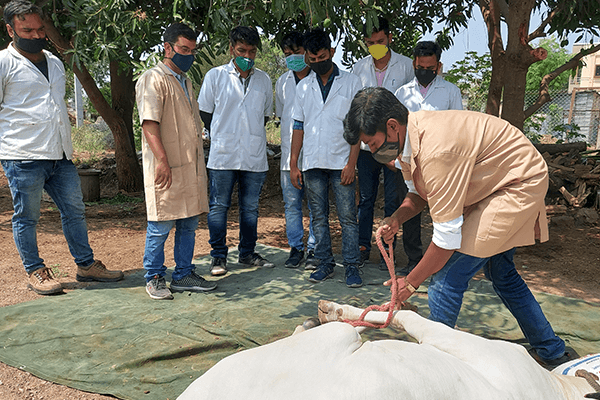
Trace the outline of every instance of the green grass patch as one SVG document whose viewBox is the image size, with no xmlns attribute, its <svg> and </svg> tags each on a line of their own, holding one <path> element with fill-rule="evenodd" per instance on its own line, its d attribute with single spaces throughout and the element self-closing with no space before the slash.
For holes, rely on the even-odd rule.
<svg viewBox="0 0 600 400">
<path fill-rule="evenodd" d="M 145 200 L 142 198 L 129 196 L 121 193 L 118 193 L 117 195 L 111 198 L 104 198 L 100 199 L 97 203 L 100 204 L 108 204 L 115 205 L 131 203 L 141 203 Z"/>
<path fill-rule="evenodd" d="M 281 145 L 280 129 L 279 125 L 274 120 L 270 120 L 266 125 L 266 132 L 267 142 L 271 144 Z"/>
<path fill-rule="evenodd" d="M 104 138 L 106 134 L 103 132 L 98 130 L 90 125 L 82 125 L 84 126 L 72 128 L 72 141 L 74 150 L 78 152 L 87 152 L 93 155 L 104 152 L 106 150 L 106 146 Z"/>
</svg>

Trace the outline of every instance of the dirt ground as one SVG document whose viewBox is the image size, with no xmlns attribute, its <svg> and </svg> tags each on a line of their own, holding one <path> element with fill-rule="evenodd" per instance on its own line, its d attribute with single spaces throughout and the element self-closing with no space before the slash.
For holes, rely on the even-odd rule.
<svg viewBox="0 0 600 400">
<path fill-rule="evenodd" d="M 565 213 L 551 216 L 550 241 L 518 250 L 515 261 L 519 271 L 532 290 L 545 292 L 600 303 L 600 277 L 598 273 L 600 262 L 600 227 L 594 209 L 584 210 L 569 210 Z M 90 243 L 97 259 L 101 260 L 111 269 L 131 271 L 142 267 L 146 223 L 144 203 L 132 203 L 110 204 L 95 203 L 87 205 L 86 212 Z M 11 224 L 12 208 L 11 196 L 4 173 L 0 168 L 0 242 L 3 248 L 0 263 L 1 282 L 0 289 L 0 307 L 42 298 L 28 289 L 26 276 L 12 238 Z M 41 255 L 47 266 L 54 267 L 67 291 L 86 286 L 75 281 L 76 268 L 61 230 L 59 213 L 53 203 L 43 200 L 38 233 L 38 243 Z M 110 399 L 114 397 L 83 392 L 42 380 L 26 372 L 0 363 L 0 399 L 7 400 L 35 399 L 62 400 L 82 399 L 87 400 Z M 287 249 L 282 197 L 278 182 L 279 178 L 278 160 L 270 160 L 271 167 L 261 198 L 258 230 L 259 242 Z M 110 198 L 117 194 L 113 158 L 107 158 L 93 166 L 102 168 L 101 185 L 101 198 Z M 210 249 L 205 215 L 201 220 L 196 239 L 196 252 L 198 256 L 208 254 Z M 231 248 L 237 245 L 237 212 L 234 200 L 230 216 L 228 244 Z M 333 221 L 331 230 L 335 253 L 339 253 L 341 231 L 338 223 Z M 425 214 L 423 228 L 425 242 L 429 242 L 431 227 L 430 218 Z M 172 258 L 172 237 L 166 245 L 167 264 Z M 380 198 L 376 208 L 376 222 L 384 215 Z M 377 257 L 375 245 L 370 259 L 374 264 L 364 268 L 376 268 Z M 402 266 L 407 262 L 401 250 L 397 255 L 397 265 Z M 335 219 L 335 209 L 330 216 Z M 200 273 L 209 273 L 207 269 Z"/>
</svg>

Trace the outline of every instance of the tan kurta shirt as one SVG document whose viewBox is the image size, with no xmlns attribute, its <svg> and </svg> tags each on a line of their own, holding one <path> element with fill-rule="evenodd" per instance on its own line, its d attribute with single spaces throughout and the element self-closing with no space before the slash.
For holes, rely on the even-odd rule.
<svg viewBox="0 0 600 400">
<path fill-rule="evenodd" d="M 160 125 L 161 139 L 167 155 L 172 174 L 172 186 L 168 189 L 158 189 L 154 183 L 156 159 L 142 134 L 142 150 L 147 217 L 149 221 L 167 221 L 191 217 L 208 211 L 207 184 L 207 177 L 202 142 L 202 126 L 197 103 L 193 95 L 188 99 L 180 83 L 170 70 L 161 61 L 158 65 L 147 71 L 140 77 L 136 85 L 136 98 L 141 124 L 145 120 L 157 121 Z M 186 80 L 188 92 L 192 94 L 191 82 Z"/>
<path fill-rule="evenodd" d="M 549 240 L 544 200 L 548 185 L 547 165 L 541 155 L 524 135 L 516 128 L 503 120 L 486 114 L 468 111 L 421 111 L 409 114 L 407 129 L 412 150 L 410 165 L 403 164 L 402 169 L 406 180 L 412 179 L 418 194 L 428 202 L 433 221 L 439 223 L 450 221 L 464 215 L 460 253 L 478 257 L 489 257 L 515 247 L 534 244 L 536 238 L 542 241 Z"/>
</svg>

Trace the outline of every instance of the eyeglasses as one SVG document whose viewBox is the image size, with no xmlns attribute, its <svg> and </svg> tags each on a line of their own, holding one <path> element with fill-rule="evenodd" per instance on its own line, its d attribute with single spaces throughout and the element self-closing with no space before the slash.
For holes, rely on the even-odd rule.
<svg viewBox="0 0 600 400">
<path fill-rule="evenodd" d="M 185 55 L 190 55 L 190 54 L 195 56 L 197 54 L 197 50 L 195 49 L 191 49 L 186 46 L 182 46 L 174 43 L 168 42 L 172 45 L 171 46 L 175 48 L 176 47 L 180 48 L 182 50 L 180 53 L 180 54 Z"/>
</svg>

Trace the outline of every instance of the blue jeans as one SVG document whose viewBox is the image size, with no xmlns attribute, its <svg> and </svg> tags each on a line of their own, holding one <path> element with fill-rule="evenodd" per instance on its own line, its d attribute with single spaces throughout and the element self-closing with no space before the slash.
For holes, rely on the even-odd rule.
<svg viewBox="0 0 600 400">
<path fill-rule="evenodd" d="M 303 223 L 302 200 L 304 196 L 304 188 L 299 190 L 292 185 L 290 177 L 290 171 L 281 170 L 281 184 L 285 209 L 286 231 L 289 246 L 301 251 L 304 250 L 303 240 L 304 232 Z M 310 218 L 309 227 L 309 234 L 306 247 L 308 251 L 314 250 L 315 244 L 315 239 L 313 229 L 312 216 L 309 203 L 309 214 Z"/>
<path fill-rule="evenodd" d="M 357 162 L 359 190 L 358 221 L 359 227 L 359 246 L 364 247 L 366 251 L 370 251 L 372 246 L 372 237 L 374 213 L 374 207 L 376 200 L 380 182 L 379 178 L 381 170 L 383 169 L 384 183 L 384 218 L 393 214 L 399 206 L 399 202 L 396 179 L 396 174 L 401 174 L 400 172 L 396 173 L 378 162 L 374 159 L 370 151 L 361 150 Z"/>
<path fill-rule="evenodd" d="M 199 216 L 194 216 L 182 219 L 167 221 L 148 221 L 144 254 L 143 265 L 146 271 L 145 276 L 147 282 L 157 275 L 163 277 L 166 273 L 164 249 L 164 245 L 172 228 L 176 227 L 174 242 L 174 260 L 176 264 L 175 269 L 172 275 L 172 280 L 179 280 L 188 275 L 196 269 L 192 262 L 194 253 L 195 239 L 195 232 L 198 226 Z"/>
<path fill-rule="evenodd" d="M 212 246 L 211 257 L 216 258 L 226 258 L 228 251 L 226 244 L 227 226 L 227 215 L 231 204 L 231 200 L 234 184 L 238 182 L 239 224 L 240 228 L 238 249 L 240 257 L 245 257 L 254 253 L 257 237 L 258 208 L 260 195 L 267 173 L 236 170 L 221 170 L 209 169 L 209 185 L 210 189 L 208 223 L 210 237 L 208 243 Z"/>
<path fill-rule="evenodd" d="M 515 248 L 488 258 L 479 258 L 455 252 L 443 268 L 431 277 L 431 282 L 428 288 L 429 306 L 431 312 L 430 319 L 454 327 L 460 310 L 464 293 L 467 289 L 469 280 L 477 273 L 480 268 L 484 268 L 485 277 L 492 282 L 494 289 L 504 304 L 516 319 L 525 337 L 542 359 L 551 360 L 563 355 L 565 348 L 564 341 L 556 336 L 551 326 L 533 295 L 515 268 L 513 260 Z"/>
<path fill-rule="evenodd" d="M 320 266 L 335 266 L 331 245 L 331 240 L 329 228 L 329 187 L 331 186 L 335 197 L 337 212 L 342 229 L 342 251 L 343 263 L 345 267 L 359 264 L 358 226 L 356 214 L 355 181 L 349 185 L 341 185 L 341 170 L 311 169 L 303 172 L 303 179 L 312 214 L 314 235 L 316 239 L 315 248 L 315 257 L 320 260 Z"/>
<path fill-rule="evenodd" d="M 45 266 L 39 255 L 36 234 L 37 224 L 39 220 L 42 192 L 44 188 L 55 203 L 60 212 L 63 232 L 68 244 L 69 249 L 77 265 L 85 267 L 91 265 L 94 261 L 93 251 L 89 245 L 84 205 L 79 176 L 76 168 L 70 160 L 63 160 L 1 161 L 12 195 L 14 211 L 12 222 L 13 235 L 16 246 L 26 271 L 29 274 Z"/>
</svg>

